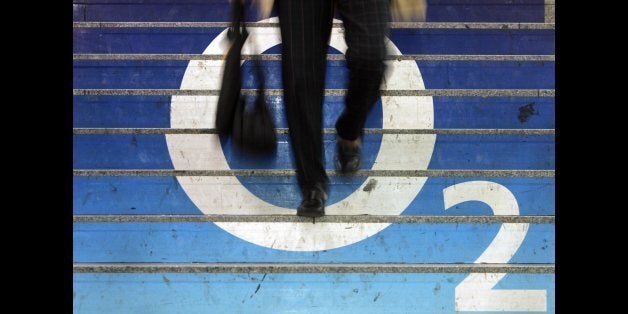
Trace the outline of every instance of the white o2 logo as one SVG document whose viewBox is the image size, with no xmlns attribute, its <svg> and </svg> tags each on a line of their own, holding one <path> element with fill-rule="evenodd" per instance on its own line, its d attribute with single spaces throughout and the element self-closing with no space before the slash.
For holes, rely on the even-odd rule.
<svg viewBox="0 0 628 314">
<path fill-rule="evenodd" d="M 337 248 L 358 242 L 388 227 L 389 223 L 247 223 L 217 222 L 217 226 L 242 239 L 258 245 L 274 249 L 293 251 L 313 251 Z M 276 214 L 295 215 L 294 209 L 282 208 L 266 202 L 254 195 L 234 177 L 181 176 L 176 179 L 195 205 L 205 214 L 270 215 Z M 359 188 L 343 200 L 325 208 L 328 215 L 399 215 L 412 202 L 428 178 L 422 177 L 369 177 Z M 455 288 L 455 311 L 546 311 L 546 290 L 493 290 L 494 286 L 504 277 L 506 273 L 472 273 Z M 372 168 L 376 170 L 426 170 L 434 148 L 436 136 L 432 134 L 383 134 L 380 150 Z M 178 170 L 230 170 L 217 135 L 196 134 L 167 134 L 166 139 L 173 166 Z M 481 201 L 489 205 L 496 215 L 519 215 L 517 200 L 508 189 L 496 183 L 484 181 L 472 181 L 454 185 L 443 190 L 446 210 L 464 201 Z M 431 97 L 406 97 L 382 96 L 383 129 L 433 129 L 433 101 Z M 171 128 L 214 128 L 218 96 L 171 96 Z M 529 224 L 504 223 L 491 244 L 474 263 L 508 263 L 526 237 Z M 222 76 L 223 61 L 205 60 L 191 60 L 182 79 L 181 89 L 219 90 Z M 425 90 L 421 75 L 415 60 L 389 62 L 382 89 Z M 260 54 L 281 42 L 279 28 L 249 28 L 250 35 L 242 50 L 242 54 Z M 205 50 L 203 54 L 224 54 L 227 48 L 226 29 L 215 38 Z M 347 48 L 340 30 L 333 28 L 330 45 L 344 54 Z M 389 54 L 401 54 L 392 42 L 387 40 Z M 378 183 L 366 192 L 363 188 L 372 178 Z M 278 23 L 277 17 L 259 22 Z"/>
<path fill-rule="evenodd" d="M 215 224 L 237 237 L 258 245 L 275 249 L 293 251 L 312 251 L 332 249 L 355 243 L 375 234 L 390 225 L 389 223 L 243 223 L 221 222 Z M 198 208 L 205 214 L 269 215 L 277 214 L 294 215 L 296 210 L 276 206 L 263 201 L 253 194 L 234 177 L 205 177 L 183 176 L 177 178 L 183 189 Z M 427 179 L 423 177 L 369 177 L 358 189 L 341 201 L 326 207 L 326 213 L 330 215 L 400 215 L 420 191 Z M 166 139 L 170 156 L 176 170 L 230 170 L 222 149 L 218 136 L 213 134 L 167 134 Z M 429 164 L 436 138 L 434 134 L 383 134 L 380 149 L 372 169 L 409 170 L 425 170 Z M 433 97 L 406 97 L 382 96 L 383 129 L 433 129 Z M 171 102 L 171 128 L 214 128 L 218 96 L 173 96 Z M 205 60 L 192 60 L 188 65 L 181 84 L 181 89 L 219 89 L 222 75 L 223 61 Z M 386 72 L 382 89 L 401 90 L 420 90 L 425 89 L 417 64 L 412 60 L 389 62 L 390 70 Z M 260 54 L 281 42 L 280 32 L 278 28 L 257 27 L 248 29 L 250 34 L 242 50 L 242 54 Z M 228 43 L 225 30 L 210 43 L 203 54 L 224 54 Z M 347 48 L 340 29 L 334 28 L 331 34 L 330 45 L 344 54 Z M 400 55 L 401 53 L 391 41 L 387 40 L 389 53 Z M 366 192 L 363 188 L 372 178 L 378 183 Z M 259 22 L 278 23 L 277 17 Z"/>
</svg>

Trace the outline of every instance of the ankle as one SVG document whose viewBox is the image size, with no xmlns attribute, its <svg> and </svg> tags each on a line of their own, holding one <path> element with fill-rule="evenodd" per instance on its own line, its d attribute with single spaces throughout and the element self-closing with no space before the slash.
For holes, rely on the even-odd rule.
<svg viewBox="0 0 628 314">
<path fill-rule="evenodd" d="M 327 198 L 327 187 L 325 184 L 317 183 L 315 184 L 303 187 L 301 189 L 302 194 L 304 198 L 306 198 L 311 195 L 315 194 L 322 198 L 326 200 Z"/>
<path fill-rule="evenodd" d="M 362 142 L 361 137 L 357 137 L 356 139 L 352 140 L 345 139 L 338 135 L 337 137 L 337 141 L 341 142 L 346 145 L 357 146 L 361 146 Z"/>
</svg>

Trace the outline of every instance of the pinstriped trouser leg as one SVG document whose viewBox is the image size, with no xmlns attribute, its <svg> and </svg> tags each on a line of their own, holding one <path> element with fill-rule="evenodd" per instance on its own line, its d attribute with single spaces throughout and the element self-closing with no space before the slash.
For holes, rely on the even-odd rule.
<svg viewBox="0 0 628 314">
<path fill-rule="evenodd" d="M 316 184 L 322 184 L 326 190 L 328 179 L 325 172 L 322 139 L 322 107 L 326 62 L 326 55 L 331 30 L 333 13 L 333 0 L 279 0 L 278 4 L 283 46 L 282 55 L 282 68 L 284 97 L 298 180 L 302 190 L 311 188 Z M 348 47 L 346 55 L 350 79 L 345 109 L 336 124 L 339 135 L 346 139 L 356 139 L 362 131 L 367 115 L 379 97 L 379 88 L 385 68 L 383 61 L 386 54 L 384 39 L 388 32 L 389 12 L 389 0 L 337 0 L 338 8 L 345 25 L 345 37 Z"/>
<path fill-rule="evenodd" d="M 340 137 L 353 141 L 361 135 L 368 114 L 381 95 L 379 90 L 385 69 L 384 59 L 386 54 L 385 38 L 388 34 L 389 10 L 389 0 L 338 0 L 338 9 L 343 21 L 345 29 L 345 38 L 348 48 L 346 55 L 347 64 L 349 69 L 349 83 L 347 95 L 345 102 L 345 109 L 336 123 L 337 132 Z"/>
<path fill-rule="evenodd" d="M 279 0 L 278 4 L 280 24 L 283 45 L 282 54 L 282 70 L 284 94 L 284 98 L 298 181 L 303 192 L 320 183 L 326 191 L 328 180 L 324 166 L 322 123 L 322 109 L 326 63 L 326 54 L 332 25 L 333 9 L 332 0 Z"/>
</svg>

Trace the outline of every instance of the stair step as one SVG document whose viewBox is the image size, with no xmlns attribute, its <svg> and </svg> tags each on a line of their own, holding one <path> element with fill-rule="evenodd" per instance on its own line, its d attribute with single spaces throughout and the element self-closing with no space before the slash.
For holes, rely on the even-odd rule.
<svg viewBox="0 0 628 314">
<path fill-rule="evenodd" d="M 475 273 L 509 273 L 550 274 L 555 272 L 555 264 L 424 264 L 366 263 L 355 264 L 347 263 L 329 263 L 325 264 L 315 263 L 74 263 L 73 268 L 74 273 L 160 273 L 164 272 L 171 273 Z"/>
<path fill-rule="evenodd" d="M 555 25 L 553 22 L 547 23 L 518 23 L 472 22 L 390 22 L 390 28 L 397 29 L 409 28 L 432 29 L 497 29 L 501 30 L 510 29 L 555 29 Z M 226 28 L 230 26 L 230 22 L 73 22 L 73 28 Z M 280 23 L 254 22 L 245 22 L 246 27 L 271 27 L 278 28 Z M 344 28 L 342 23 L 333 23 L 333 28 Z"/>
<path fill-rule="evenodd" d="M 328 215 L 317 218 L 300 217 L 295 215 L 205 215 L 198 214 L 196 215 L 135 215 L 131 214 L 125 215 L 104 214 L 102 215 L 73 215 L 73 222 L 78 223 L 85 223 L 116 222 L 124 223 L 141 222 L 276 222 L 311 223 L 314 221 L 316 223 L 542 223 L 551 224 L 555 223 L 555 216 L 521 216 L 517 215 L 471 216 L 455 216 L 449 215 L 445 216 L 425 215 Z"/>
<path fill-rule="evenodd" d="M 427 89 L 423 90 L 380 90 L 382 96 L 455 96 L 462 97 L 466 96 L 495 97 L 501 96 L 520 97 L 552 97 L 556 94 L 554 89 Z M 94 96 L 98 95 L 119 96 L 155 96 L 159 95 L 182 96 L 219 96 L 221 90 L 200 90 L 178 89 L 73 89 L 73 95 L 78 96 Z M 347 89 L 325 89 L 324 96 L 345 96 Z M 266 89 L 264 94 L 268 96 L 278 96 L 283 95 L 283 89 Z M 247 96 L 253 96 L 259 94 L 258 90 L 250 89 L 242 89 L 241 94 Z"/>
</svg>

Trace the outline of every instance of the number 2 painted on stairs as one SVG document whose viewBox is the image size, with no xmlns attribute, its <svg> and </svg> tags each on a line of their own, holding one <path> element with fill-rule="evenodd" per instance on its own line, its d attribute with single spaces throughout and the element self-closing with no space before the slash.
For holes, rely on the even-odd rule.
<svg viewBox="0 0 628 314">
<path fill-rule="evenodd" d="M 507 273 L 470 273 L 455 289 L 455 311 L 547 311 L 547 296 L 546 290 L 493 290 L 495 286 Z M 492 210 L 494 215 L 519 215 L 519 207 L 516 199 L 512 192 L 502 185 L 487 181 L 471 181 L 453 185 L 443 189 L 445 210 L 464 202 L 469 201 L 479 201 L 488 205 Z M 483 253 L 476 259 L 474 263 L 508 263 L 523 242 L 529 227 L 529 223 L 503 223 L 493 240 Z"/>
</svg>

